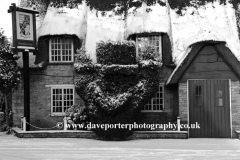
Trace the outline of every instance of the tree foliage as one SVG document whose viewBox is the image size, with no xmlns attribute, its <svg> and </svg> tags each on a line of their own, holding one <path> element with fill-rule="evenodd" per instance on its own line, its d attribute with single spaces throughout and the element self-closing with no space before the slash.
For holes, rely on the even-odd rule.
<svg viewBox="0 0 240 160">
<path fill-rule="evenodd" d="M 18 66 L 16 61 L 19 57 L 12 52 L 10 47 L 10 43 L 8 42 L 7 38 L 4 34 L 4 32 L 1 28 L 0 30 L 0 92 L 2 92 L 4 94 L 5 98 L 5 110 L 7 125 L 7 126 L 9 130 L 11 126 L 10 123 L 10 118 L 11 112 L 8 105 L 8 98 L 7 98 L 12 89 L 18 87 L 18 86 L 20 82 L 20 74 Z"/>
<path fill-rule="evenodd" d="M 21 0 L 21 3 L 26 7 L 31 7 L 35 8 L 39 10 L 45 10 L 45 13 L 48 6 L 61 7 L 66 6 L 70 8 L 77 8 L 78 4 L 82 4 L 83 1 L 85 1 L 88 6 L 92 9 L 94 8 L 95 9 L 99 11 L 109 11 L 115 9 L 116 9 L 116 13 L 122 14 L 123 13 L 129 8 L 133 7 L 140 8 L 143 2 L 147 4 L 149 6 L 158 3 L 163 6 L 167 5 L 166 4 L 165 1 L 159 0 L 25 0 Z M 193 7 L 197 8 L 201 6 L 203 6 L 207 3 L 211 2 L 212 3 L 216 1 L 220 2 L 220 4 L 226 4 L 227 2 L 232 3 L 235 9 L 237 10 L 240 3 L 240 0 L 168 0 L 169 6 L 177 12 L 178 14 L 182 15 L 182 11 L 186 10 L 187 7 Z"/>
<path fill-rule="evenodd" d="M 10 47 L 10 43 L 8 41 L 6 36 L 4 36 L 4 32 L 1 28 L 0 31 L 0 90 L 3 94 L 7 94 L 11 92 L 12 89 L 17 87 L 19 85 L 20 81 L 20 74 L 18 66 L 16 61 L 19 57 L 12 52 Z"/>
<path fill-rule="evenodd" d="M 69 8 L 77 8 L 79 4 L 81 4 L 85 1 L 86 3 L 90 8 L 91 9 L 95 9 L 99 11 L 109 11 L 115 9 L 115 11 L 117 14 L 121 14 L 126 12 L 128 8 L 134 7 L 138 8 L 141 7 L 142 3 L 144 2 L 149 6 L 158 3 L 163 6 L 166 5 L 165 3 L 160 0 L 26 0 L 21 0 L 21 6 L 27 7 L 39 10 L 40 12 L 45 14 L 48 6 L 51 6 L 59 8 L 65 6 Z"/>
<path fill-rule="evenodd" d="M 240 0 L 176 0 L 178 1 L 174 0 L 168 0 L 168 2 L 171 8 L 175 10 L 179 15 L 182 15 L 183 13 L 183 11 L 185 11 L 187 7 L 193 7 L 197 9 L 198 8 L 207 4 L 207 3 L 211 3 L 218 2 L 221 4 L 227 5 L 226 4 L 227 2 L 232 3 L 234 8 L 237 10 L 238 9 L 238 5 L 240 2 Z"/>
</svg>

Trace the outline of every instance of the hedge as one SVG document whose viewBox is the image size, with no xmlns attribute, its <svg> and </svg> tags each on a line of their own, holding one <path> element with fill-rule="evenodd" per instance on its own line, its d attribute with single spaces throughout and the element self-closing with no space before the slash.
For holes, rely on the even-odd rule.
<svg viewBox="0 0 240 160">
<path fill-rule="evenodd" d="M 114 64 L 121 64 L 123 65 L 136 64 L 136 53 L 135 42 L 133 41 L 126 41 L 116 42 L 110 41 L 104 42 L 102 41 L 97 44 L 96 52 L 97 62 L 101 64 L 105 64 L 109 65 Z"/>
<path fill-rule="evenodd" d="M 163 65 L 154 52 L 153 47 L 148 47 L 140 53 L 138 63 L 136 60 L 136 50 L 134 45 L 134 51 L 132 48 L 132 42 L 111 42 L 109 41 L 105 43 L 103 41 L 98 47 L 98 64 L 93 64 L 85 51 L 79 51 L 79 55 L 77 55 L 75 64 L 74 64 L 76 72 L 79 74 L 76 83 L 76 90 L 78 94 L 85 102 L 89 112 L 90 120 L 92 124 L 132 124 L 138 121 L 138 117 L 141 109 L 150 99 L 156 92 L 159 84 L 160 68 Z M 118 128 L 105 130 L 101 128 L 93 129 L 100 138 L 107 140 L 121 140 L 125 139 L 133 133 L 133 130 L 129 130 L 128 128 Z M 118 48 L 130 48 L 130 55 L 134 56 L 134 60 L 130 58 L 127 64 L 127 59 L 125 56 L 128 52 L 125 50 L 113 52 L 119 54 L 115 61 L 114 58 L 112 50 Z"/>
</svg>

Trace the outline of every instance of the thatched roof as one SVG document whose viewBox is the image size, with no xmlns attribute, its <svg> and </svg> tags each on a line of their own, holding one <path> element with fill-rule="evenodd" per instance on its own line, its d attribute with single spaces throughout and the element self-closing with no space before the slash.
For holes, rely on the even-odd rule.
<svg viewBox="0 0 240 160">
<path fill-rule="evenodd" d="M 95 51 L 96 43 L 101 40 L 105 41 L 110 40 L 123 40 L 126 35 L 128 36 L 132 34 L 150 32 L 165 33 L 169 35 L 172 47 L 172 54 L 175 65 L 179 66 L 189 52 L 189 47 L 195 43 L 205 41 L 224 41 L 229 48 L 231 50 L 238 60 L 240 60 L 240 45 L 238 36 L 238 32 L 236 20 L 235 11 L 232 6 L 232 4 L 220 5 L 219 2 L 208 3 L 204 6 L 198 8 L 188 7 L 183 15 L 179 15 L 167 5 L 166 6 L 162 6 L 157 3 L 153 6 L 147 6 L 143 4 L 141 8 L 130 8 L 126 20 L 124 20 L 124 15 L 117 15 L 112 11 L 107 11 L 103 17 L 99 11 L 91 10 L 84 3 L 77 9 L 64 9 L 64 13 L 58 14 L 59 9 L 49 8 L 41 26 L 39 30 L 39 36 L 48 35 L 75 34 L 81 39 L 85 40 L 85 46 L 89 54 L 90 54 L 94 61 L 96 61 Z"/>
</svg>

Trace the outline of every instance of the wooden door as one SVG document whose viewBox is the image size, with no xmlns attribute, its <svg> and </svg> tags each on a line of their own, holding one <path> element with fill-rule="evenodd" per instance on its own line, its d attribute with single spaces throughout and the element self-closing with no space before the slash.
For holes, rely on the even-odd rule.
<svg viewBox="0 0 240 160">
<path fill-rule="evenodd" d="M 189 80 L 189 123 L 190 127 L 195 127 L 191 124 L 196 124 L 196 123 L 200 124 L 200 128 L 190 128 L 189 130 L 189 138 L 231 138 L 230 119 L 230 105 L 229 84 L 229 80 Z"/>
</svg>

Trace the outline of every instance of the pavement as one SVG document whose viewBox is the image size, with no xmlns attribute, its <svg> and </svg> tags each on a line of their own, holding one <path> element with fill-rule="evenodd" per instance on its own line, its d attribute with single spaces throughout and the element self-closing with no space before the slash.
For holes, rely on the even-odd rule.
<svg viewBox="0 0 240 160">
<path fill-rule="evenodd" d="M 67 138 L 23 138 L 25 139 L 18 138 L 13 135 L 7 135 L 3 132 L 0 132 L 0 160 L 79 160 L 83 159 L 103 160 L 151 160 L 155 159 L 168 160 L 217 160 L 240 160 L 240 140 L 236 139 L 153 139 L 141 140 L 119 141 L 104 141 L 89 139 Z"/>
</svg>

